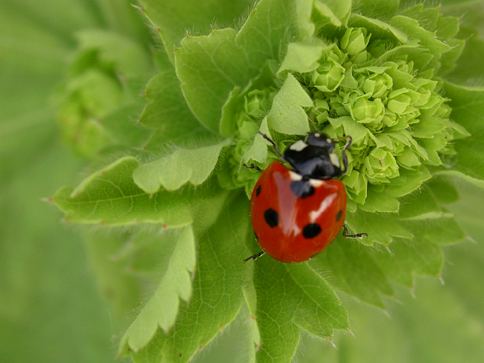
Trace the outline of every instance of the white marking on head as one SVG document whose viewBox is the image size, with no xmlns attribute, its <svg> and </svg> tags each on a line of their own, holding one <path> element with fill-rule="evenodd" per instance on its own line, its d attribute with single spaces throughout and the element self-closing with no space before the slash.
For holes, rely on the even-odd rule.
<svg viewBox="0 0 484 363">
<path fill-rule="evenodd" d="M 325 212 L 326 210 L 333 202 L 336 199 L 337 195 L 336 193 L 333 193 L 324 198 L 319 207 L 318 210 L 313 211 L 309 213 L 309 217 L 311 222 L 313 222 L 317 220 L 321 214 Z"/>
<path fill-rule="evenodd" d="M 320 136 L 320 134 L 319 133 L 315 133 L 314 136 L 319 138 Z"/>
<path fill-rule="evenodd" d="M 315 179 L 310 179 L 309 182 L 312 187 L 317 188 L 319 187 L 325 183 L 323 180 Z"/>
<path fill-rule="evenodd" d="M 340 162 L 338 156 L 334 153 L 332 153 L 328 156 L 330 156 L 331 163 L 335 166 L 340 167 Z"/>
<path fill-rule="evenodd" d="M 297 151 L 301 151 L 308 146 L 304 141 L 300 140 L 292 144 L 289 148 L 291 150 Z"/>
<path fill-rule="evenodd" d="M 290 177 L 292 181 L 298 181 L 302 180 L 302 175 L 299 174 L 295 172 L 291 171 L 289 171 Z"/>
</svg>

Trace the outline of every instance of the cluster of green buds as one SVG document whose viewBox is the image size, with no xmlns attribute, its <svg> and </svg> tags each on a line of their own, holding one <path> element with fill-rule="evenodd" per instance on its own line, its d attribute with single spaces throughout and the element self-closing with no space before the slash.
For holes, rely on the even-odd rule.
<svg viewBox="0 0 484 363">
<path fill-rule="evenodd" d="M 352 137 L 353 143 L 349 153 L 350 167 L 343 179 L 354 207 L 364 207 L 370 188 L 383 193 L 385 187 L 400 178 L 402 184 L 408 179 L 420 179 L 411 183 L 419 185 L 429 177 L 428 167 L 443 165 L 445 157 L 453 154 L 452 140 L 466 136 L 466 131 L 448 119 L 451 111 L 438 80 L 434 79 L 434 69 L 420 69 L 399 46 L 380 39 L 373 39 L 367 28 L 347 27 L 342 34 L 331 39 L 318 39 L 310 44 L 290 44 L 287 55 L 278 73 L 283 78 L 288 72 L 295 77 L 312 101 L 312 105 L 305 108 L 311 130 L 324 133 L 335 139 L 343 139 L 348 136 Z M 275 91 L 257 89 L 244 93 L 244 109 L 238 111 L 238 132 L 234 166 L 249 162 L 244 156 L 256 143 L 254 136 L 259 129 L 267 128 L 266 120 Z M 298 52 L 304 52 L 307 59 L 308 49 L 315 55 L 313 61 L 303 65 L 294 63 Z M 240 182 L 252 181 L 250 171 L 238 170 L 238 178 Z M 294 139 L 287 136 L 281 138 L 276 133 L 275 139 L 285 145 Z M 253 161 L 264 163 L 265 158 Z"/>
<path fill-rule="evenodd" d="M 371 44 L 371 35 L 363 28 L 347 28 L 343 36 L 325 49 L 316 69 L 311 72 L 300 74 L 302 82 L 314 100 L 315 106 L 309 110 L 314 127 L 334 137 L 352 135 L 354 143 L 350 151 L 352 163 L 345 180 L 351 199 L 361 205 L 366 201 L 368 184 L 375 185 L 389 183 L 400 176 L 402 169 L 412 171 L 430 165 L 442 165 L 441 155 L 452 154 L 451 140 L 466 133 L 449 120 L 450 109 L 437 81 L 431 79 L 432 74 L 422 72 L 405 56 L 387 57 L 389 50 L 379 55 L 380 44 Z M 374 48 L 369 49 L 370 43 Z"/>
<path fill-rule="evenodd" d="M 140 70 L 148 74 L 151 64 L 149 56 L 143 48 L 126 38 L 117 34 L 95 30 L 78 33 L 78 40 L 79 46 L 74 55 L 69 70 L 69 75 L 60 94 L 58 102 L 58 122 L 64 138 L 78 153 L 87 158 L 94 158 L 104 149 L 118 143 L 123 128 L 122 117 L 130 113 L 134 115 L 140 110 L 131 110 L 130 105 L 134 103 L 140 93 L 140 89 L 146 81 L 143 77 L 139 77 Z"/>
</svg>

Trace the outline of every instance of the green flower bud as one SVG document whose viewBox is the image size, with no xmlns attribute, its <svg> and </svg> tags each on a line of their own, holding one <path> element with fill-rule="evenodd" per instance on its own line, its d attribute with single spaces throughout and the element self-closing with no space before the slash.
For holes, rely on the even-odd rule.
<svg viewBox="0 0 484 363">
<path fill-rule="evenodd" d="M 399 120 L 396 114 L 387 110 L 383 118 L 383 124 L 387 127 L 393 127 L 397 125 L 399 121 Z"/>
<path fill-rule="evenodd" d="M 66 88 L 67 95 L 61 102 L 59 106 L 58 121 L 61 127 L 65 139 L 81 154 L 87 157 L 93 157 L 102 149 L 110 144 L 111 140 L 108 134 L 104 129 L 102 125 L 102 119 L 118 108 L 122 101 L 122 91 L 118 83 L 114 79 L 100 71 L 91 69 L 71 79 Z"/>
<path fill-rule="evenodd" d="M 328 116 L 329 116 L 328 112 L 330 108 L 330 107 L 327 101 L 323 99 L 316 99 L 314 103 L 314 107 L 312 111 L 314 118 L 319 122 L 317 123 L 322 123 L 328 120 Z"/>
<path fill-rule="evenodd" d="M 412 98 L 409 94 L 409 91 L 406 89 L 397 89 L 399 90 L 392 91 L 389 96 L 389 100 L 387 106 L 390 111 L 396 113 L 394 114 L 400 115 L 405 114 L 413 104 Z"/>
<path fill-rule="evenodd" d="M 346 189 L 349 195 L 352 200 L 358 203 L 363 204 L 366 199 L 367 195 L 367 187 L 368 183 L 366 178 L 364 174 L 359 172 L 358 170 L 353 169 L 345 176 L 343 180 L 345 184 Z"/>
<path fill-rule="evenodd" d="M 258 123 L 249 119 L 244 119 L 246 120 L 241 121 L 239 125 L 239 131 L 241 140 L 242 139 L 250 139 L 254 137 L 254 136 L 257 132 L 259 128 L 259 127 Z"/>
<path fill-rule="evenodd" d="M 381 99 L 377 99 L 371 100 L 365 97 L 359 97 L 351 104 L 350 111 L 352 116 L 358 123 L 367 124 L 367 126 L 373 129 L 377 129 L 383 127 L 382 121 L 385 114 L 385 107 Z"/>
<path fill-rule="evenodd" d="M 397 156 L 397 160 L 398 164 L 405 168 L 412 169 L 421 165 L 421 162 L 418 156 L 411 150 L 412 149 L 407 147 Z"/>
<path fill-rule="evenodd" d="M 371 57 L 369 53 L 365 50 L 361 52 L 354 56 L 353 55 L 352 62 L 355 64 L 361 64 L 367 62 L 370 58 Z"/>
<path fill-rule="evenodd" d="M 365 92 L 370 96 L 376 98 L 381 98 L 387 94 L 392 89 L 393 85 L 393 80 L 388 74 L 384 73 L 382 74 L 375 74 L 369 77 L 364 77 L 363 87 L 362 87 Z"/>
<path fill-rule="evenodd" d="M 336 90 L 344 79 L 345 73 L 346 71 L 344 67 L 332 60 L 329 60 L 319 66 L 317 70 L 312 73 L 311 81 L 315 88 L 323 92 L 332 92 Z"/>
<path fill-rule="evenodd" d="M 329 99 L 330 110 L 329 113 L 331 117 L 341 116 L 345 115 L 349 115 L 349 112 L 345 106 L 345 104 L 348 102 L 343 99 L 343 97 L 337 94 L 338 95 L 331 96 Z"/>
<path fill-rule="evenodd" d="M 368 180 L 372 183 L 379 184 L 384 183 L 388 183 L 390 180 L 399 176 L 399 168 L 395 158 L 391 152 L 386 150 L 382 148 L 374 148 L 371 152 L 366 159 L 364 163 L 365 174 Z"/>
<path fill-rule="evenodd" d="M 353 56 L 358 54 L 365 50 L 369 42 L 370 36 L 367 36 L 366 29 L 362 28 L 348 28 L 342 38 L 340 42 L 340 47 L 344 50 L 349 54 Z"/>
<path fill-rule="evenodd" d="M 256 89 L 249 92 L 244 100 L 244 107 L 245 111 L 248 115 L 253 117 L 256 119 L 262 119 L 267 112 L 269 108 L 268 99 L 269 99 L 267 91 L 261 90 Z"/>
</svg>

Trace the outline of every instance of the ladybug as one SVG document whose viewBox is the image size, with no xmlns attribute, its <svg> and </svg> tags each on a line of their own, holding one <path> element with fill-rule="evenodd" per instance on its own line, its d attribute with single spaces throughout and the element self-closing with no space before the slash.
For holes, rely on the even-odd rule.
<svg viewBox="0 0 484 363">
<path fill-rule="evenodd" d="M 346 153 L 351 144 L 351 138 L 348 137 L 342 152 L 342 164 L 335 151 L 335 141 L 323 134 L 309 133 L 304 140 L 300 140 L 292 144 L 281 154 L 276 144 L 266 134 L 258 133 L 271 143 L 280 160 L 272 162 L 261 174 L 253 190 L 251 197 L 251 217 L 253 229 L 262 251 L 244 260 L 255 259 L 265 253 L 282 262 L 297 262 L 306 261 L 324 249 L 338 234 L 343 227 L 346 237 L 364 237 L 364 233 L 350 235 L 344 223 L 346 214 L 346 195 L 344 184 L 338 178 L 346 172 L 348 164 Z"/>
</svg>

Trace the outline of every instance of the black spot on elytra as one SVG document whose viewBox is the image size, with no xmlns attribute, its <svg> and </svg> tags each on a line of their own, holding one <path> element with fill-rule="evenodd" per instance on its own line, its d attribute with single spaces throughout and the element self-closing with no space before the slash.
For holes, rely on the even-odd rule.
<svg viewBox="0 0 484 363">
<path fill-rule="evenodd" d="M 292 181 L 290 185 L 291 190 L 294 194 L 295 195 L 300 198 L 306 198 L 314 194 L 315 192 L 315 188 L 311 185 L 309 181 L 305 180 L 301 180 L 297 181 Z"/>
<path fill-rule="evenodd" d="M 260 195 L 262 189 L 261 185 L 258 185 L 256 188 L 255 195 L 258 196 L 259 196 L 259 193 Z"/>
<path fill-rule="evenodd" d="M 336 215 L 336 221 L 339 221 L 341 218 L 343 214 L 343 211 L 341 210 L 339 210 Z"/>
<path fill-rule="evenodd" d="M 322 230 L 320 226 L 318 224 L 314 223 L 310 223 L 303 227 L 303 234 L 304 238 L 308 239 L 313 238 L 320 234 Z"/>
<path fill-rule="evenodd" d="M 270 208 L 264 212 L 264 218 L 266 223 L 272 228 L 276 227 L 278 224 L 278 214 L 274 209 Z"/>
</svg>

